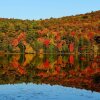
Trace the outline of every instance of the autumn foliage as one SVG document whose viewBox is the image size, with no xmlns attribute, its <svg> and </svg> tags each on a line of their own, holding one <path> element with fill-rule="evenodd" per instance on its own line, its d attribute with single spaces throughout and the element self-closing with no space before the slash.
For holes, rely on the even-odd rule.
<svg viewBox="0 0 100 100">
<path fill-rule="evenodd" d="M 100 66 L 99 68 L 100 64 L 98 61 L 99 60 L 99 56 L 94 57 L 93 55 L 88 55 L 88 57 L 84 55 L 66 55 L 60 56 L 62 55 L 57 55 L 53 56 L 55 58 L 50 59 L 52 56 L 53 55 L 43 55 L 42 59 L 40 56 L 27 54 L 25 55 L 23 55 L 24 56 L 22 60 L 21 56 L 22 57 L 22 55 L 13 55 L 14 56 L 9 55 L 7 56 L 11 57 L 9 60 L 7 59 L 5 59 L 5 55 L 2 59 L 8 61 L 8 63 L 2 62 L 1 60 L 0 65 L 1 63 L 2 67 L 0 67 L 0 78 L 1 76 L 0 84 L 5 83 L 7 83 L 6 84 L 10 82 L 10 84 L 14 82 L 14 83 L 21 82 L 31 82 L 40 84 L 42 83 L 54 85 L 54 84 L 58 85 L 75 87 L 78 88 L 82 88 L 100 92 Z M 82 59 L 79 58 L 84 58 L 84 60 Z M 0 57 L 2 57 L 1 55 Z M 5 79 L 6 77 L 6 81 Z M 11 81 L 12 80 L 14 81 Z"/>
<path fill-rule="evenodd" d="M 83 14 L 75 16 L 64 17 L 60 18 L 54 18 L 42 20 L 26 20 L 12 19 L 8 19 L 0 18 L 0 42 L 1 44 L 0 51 L 8 52 L 24 52 L 28 44 L 31 48 L 31 54 L 33 52 L 39 53 L 39 52 L 42 48 L 44 54 L 45 53 L 77 53 L 98 53 L 100 49 L 99 43 L 100 42 L 95 42 L 97 41 L 96 37 L 100 37 L 100 27 L 99 23 L 100 17 L 100 11 L 95 11 L 97 12 L 86 13 L 88 14 Z M 29 53 L 30 53 L 30 51 L 27 51 L 28 49 L 26 51 Z M 20 51 L 18 49 L 20 46 Z M 24 44 L 26 41 L 26 45 Z M 99 38 L 98 38 L 98 41 L 99 41 Z M 24 50 L 21 49 L 23 48 Z"/>
</svg>

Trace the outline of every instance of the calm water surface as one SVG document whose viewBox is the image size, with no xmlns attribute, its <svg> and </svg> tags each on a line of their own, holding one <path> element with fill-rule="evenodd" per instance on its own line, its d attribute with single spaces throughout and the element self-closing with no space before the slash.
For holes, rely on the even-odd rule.
<svg viewBox="0 0 100 100">
<path fill-rule="evenodd" d="M 47 55 L 24 54 L 26 55 L 20 54 L 10 54 L 8 55 L 0 55 L 0 100 L 100 100 L 100 55 L 75 55 L 73 54 L 69 55 L 45 54 Z"/>
</svg>

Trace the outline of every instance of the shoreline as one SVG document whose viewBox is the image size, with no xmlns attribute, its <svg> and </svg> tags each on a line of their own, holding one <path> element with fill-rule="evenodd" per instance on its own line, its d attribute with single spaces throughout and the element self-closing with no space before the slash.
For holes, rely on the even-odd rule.
<svg viewBox="0 0 100 100">
<path fill-rule="evenodd" d="M 56 53 L 12 53 L 4 52 L 0 52 L 0 55 L 3 55 L 7 54 L 5 55 L 10 54 L 79 54 L 77 55 L 83 54 L 87 54 L 85 55 L 90 54 L 90 55 L 93 54 L 100 54 L 100 53 L 73 53 L 75 52 L 71 53 L 58 53 L 60 52 Z"/>
</svg>

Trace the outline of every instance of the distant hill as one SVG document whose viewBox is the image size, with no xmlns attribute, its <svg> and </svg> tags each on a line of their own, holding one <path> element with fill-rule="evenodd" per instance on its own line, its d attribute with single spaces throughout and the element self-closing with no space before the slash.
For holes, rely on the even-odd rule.
<svg viewBox="0 0 100 100">
<path fill-rule="evenodd" d="M 3 52 L 14 53 L 18 52 L 29 53 L 95 53 L 93 52 L 97 53 L 100 52 L 100 11 L 97 11 L 89 13 L 73 16 L 69 16 L 60 18 L 53 18 L 42 20 L 43 19 L 37 20 L 28 20 L 14 19 L 0 18 L 0 51 Z"/>
</svg>

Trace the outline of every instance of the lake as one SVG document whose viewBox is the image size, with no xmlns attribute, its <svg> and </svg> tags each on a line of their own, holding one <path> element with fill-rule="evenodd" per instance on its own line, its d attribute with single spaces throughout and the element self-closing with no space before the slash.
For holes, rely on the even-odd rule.
<svg viewBox="0 0 100 100">
<path fill-rule="evenodd" d="M 0 57 L 0 100 L 100 100 L 100 55 L 98 54 L 49 54 L 1 54 Z"/>
</svg>

